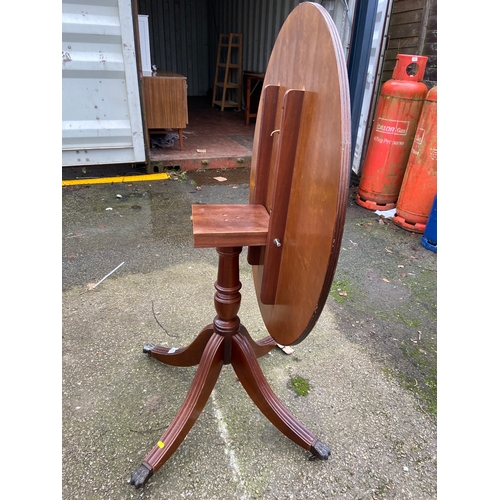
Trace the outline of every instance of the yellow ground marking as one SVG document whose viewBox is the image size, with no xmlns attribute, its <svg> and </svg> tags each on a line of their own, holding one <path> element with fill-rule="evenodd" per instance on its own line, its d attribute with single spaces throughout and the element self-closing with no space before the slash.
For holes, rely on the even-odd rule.
<svg viewBox="0 0 500 500">
<path fill-rule="evenodd" d="M 160 173 L 156 174 L 141 175 L 131 176 L 123 176 L 103 178 L 82 179 L 72 180 L 62 180 L 62 187 L 67 186 L 89 184 L 123 183 L 146 181 L 162 180 L 169 179 L 170 175 L 167 173 Z"/>
</svg>

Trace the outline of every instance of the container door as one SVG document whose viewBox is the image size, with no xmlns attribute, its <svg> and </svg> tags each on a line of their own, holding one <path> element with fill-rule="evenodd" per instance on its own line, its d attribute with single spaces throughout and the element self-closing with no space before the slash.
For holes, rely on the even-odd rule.
<svg viewBox="0 0 500 500">
<path fill-rule="evenodd" d="M 368 57 L 367 66 L 367 72 L 362 74 L 357 74 L 360 92 L 356 95 L 350 95 L 356 101 L 352 107 L 353 117 L 352 122 L 353 126 L 352 135 L 352 169 L 356 174 L 360 175 L 363 148 L 366 143 L 366 134 L 369 121 L 370 112 L 372 111 L 373 104 L 376 100 L 374 94 L 376 90 L 377 82 L 382 65 L 383 55 L 382 50 L 386 33 L 388 27 L 387 18 L 393 0 L 378 0 L 374 25 L 373 37 L 368 46 L 371 47 L 370 51 L 365 50 L 363 57 Z"/>
<path fill-rule="evenodd" d="M 141 111 L 131 0 L 62 0 L 62 166 L 82 166 L 106 164 L 145 162 L 145 151 Z"/>
</svg>

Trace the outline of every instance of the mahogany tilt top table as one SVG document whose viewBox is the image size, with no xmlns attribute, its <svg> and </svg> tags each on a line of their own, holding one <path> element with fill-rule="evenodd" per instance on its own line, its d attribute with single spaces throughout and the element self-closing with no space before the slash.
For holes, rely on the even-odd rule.
<svg viewBox="0 0 500 500">
<path fill-rule="evenodd" d="M 205 327 L 189 346 L 176 350 L 150 344 L 144 346 L 143 352 L 163 363 L 175 366 L 199 366 L 185 400 L 173 421 L 132 475 L 130 483 L 139 488 L 164 464 L 182 442 L 206 404 L 224 364 L 231 364 L 242 385 L 256 405 L 276 428 L 315 457 L 326 460 L 330 454 L 329 447 L 315 436 L 288 411 L 271 389 L 258 363 L 258 358 L 269 352 L 276 344 L 289 345 L 303 341 L 311 331 L 320 315 L 328 296 L 337 263 L 343 231 L 348 189 L 350 157 L 350 107 L 346 65 L 336 28 L 328 12 L 317 3 L 305 2 L 299 4 L 287 18 L 278 35 L 267 68 L 256 122 L 250 179 L 250 199 L 247 205 L 192 205 L 194 247 L 215 248 L 219 256 L 219 261 L 214 300 L 216 315 L 212 323 Z M 252 266 L 254 284 L 261 314 L 270 336 L 254 341 L 237 316 L 240 306 L 239 256 L 244 246 L 248 246 L 247 260 Z"/>
</svg>

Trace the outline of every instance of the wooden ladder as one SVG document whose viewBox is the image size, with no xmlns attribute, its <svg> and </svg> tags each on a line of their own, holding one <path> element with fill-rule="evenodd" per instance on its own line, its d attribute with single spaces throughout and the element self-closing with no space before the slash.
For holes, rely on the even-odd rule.
<svg viewBox="0 0 500 500">
<path fill-rule="evenodd" d="M 213 93 L 212 106 L 220 106 L 222 112 L 226 108 L 234 108 L 241 109 L 242 73 L 242 34 L 229 33 L 231 34 L 220 34 L 219 39 L 216 68 L 215 72 Z"/>
</svg>

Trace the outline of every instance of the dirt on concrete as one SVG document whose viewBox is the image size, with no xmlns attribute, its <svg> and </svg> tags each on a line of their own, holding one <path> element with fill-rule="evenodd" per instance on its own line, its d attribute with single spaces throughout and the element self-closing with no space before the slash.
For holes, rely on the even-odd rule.
<svg viewBox="0 0 500 500">
<path fill-rule="evenodd" d="M 437 497 L 436 311 L 437 255 L 420 245 L 420 236 L 398 228 L 388 219 L 359 207 L 354 200 L 356 185 L 351 187 L 342 246 L 330 295 L 313 332 L 288 355 L 277 347 L 258 361 L 273 391 L 294 416 L 332 449 L 328 461 L 309 461 L 309 453 L 286 438 L 260 413 L 239 383 L 231 366 L 225 366 L 204 410 L 180 447 L 142 490 L 128 484 L 131 472 L 136 469 L 174 418 L 192 382 L 197 367 L 180 368 L 164 365 L 142 353 L 143 346 L 150 342 L 171 347 L 185 347 L 214 317 L 213 298 L 218 258 L 214 249 L 193 249 L 190 215 L 192 203 L 248 203 L 249 169 L 176 173 L 169 180 L 65 187 L 62 193 L 63 314 L 62 350 L 63 400 L 62 499 L 311 499 L 432 499 Z M 240 319 L 255 340 L 267 335 L 256 300 L 250 268 L 243 254 L 240 260 L 241 301 Z M 123 262 L 119 268 L 92 290 L 92 286 Z M 300 396 L 297 381 L 308 390 Z"/>
</svg>

